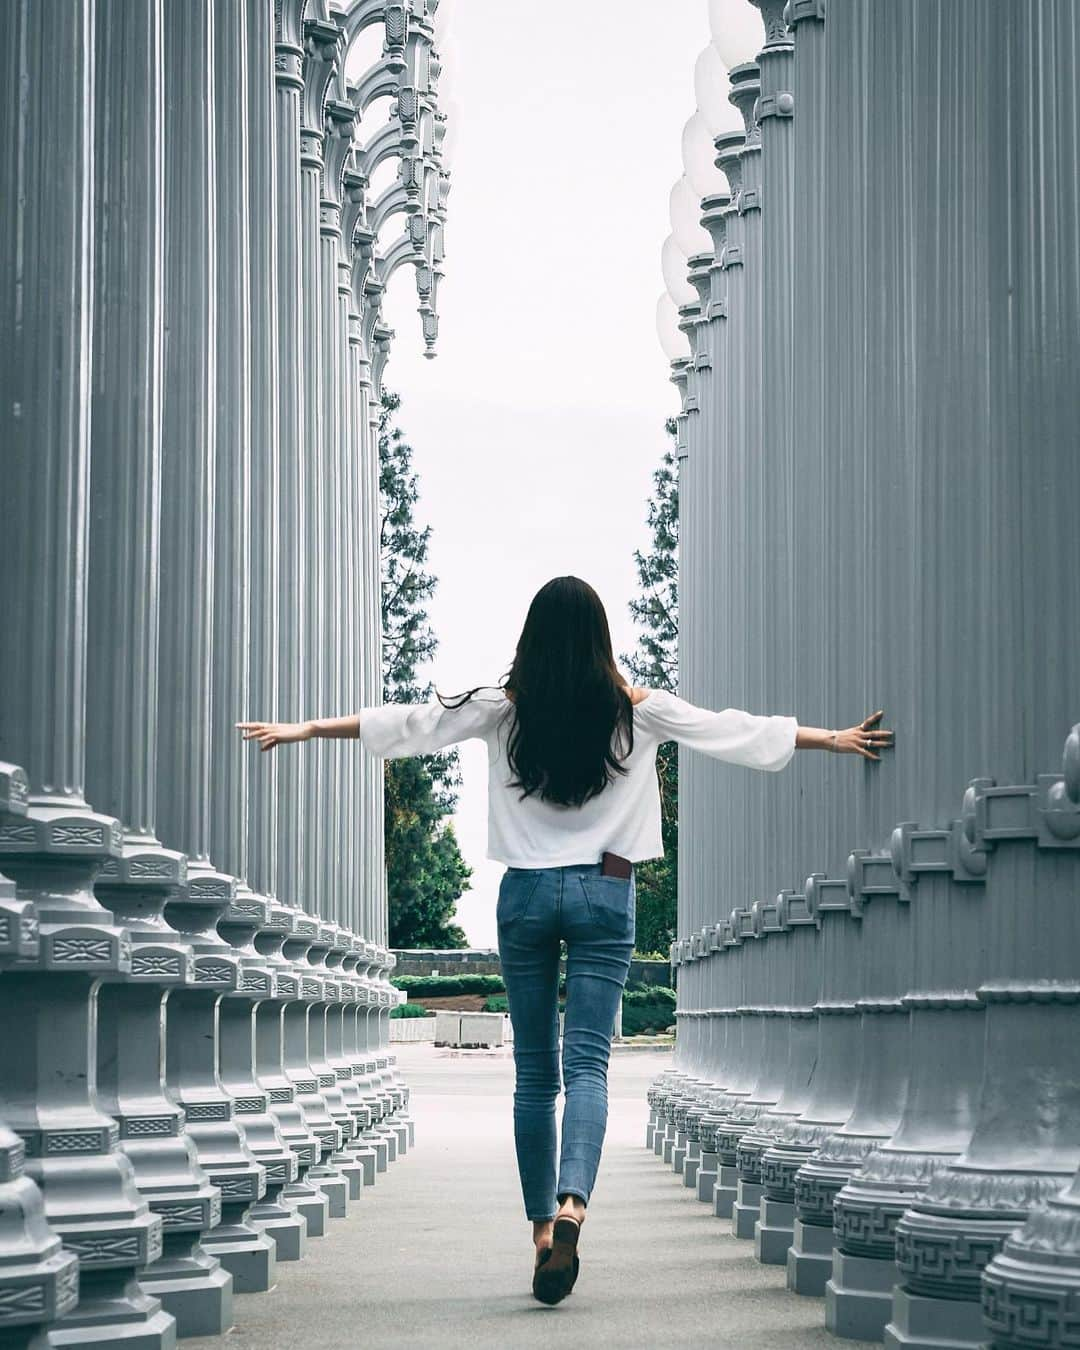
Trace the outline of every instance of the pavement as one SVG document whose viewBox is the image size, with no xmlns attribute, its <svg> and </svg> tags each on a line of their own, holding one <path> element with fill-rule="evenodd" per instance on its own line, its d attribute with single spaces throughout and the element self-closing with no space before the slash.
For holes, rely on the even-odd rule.
<svg viewBox="0 0 1080 1350">
<path fill-rule="evenodd" d="M 348 1218 L 333 1221 L 327 1238 L 311 1240 L 304 1261 L 278 1264 L 278 1285 L 266 1294 L 236 1296 L 235 1329 L 227 1339 L 196 1339 L 182 1343 L 196 1350 L 297 1350 L 302 1345 L 324 1350 L 532 1350 L 594 1350 L 651 1350 L 658 1346 L 705 1346 L 736 1350 L 870 1350 L 863 1342 L 839 1341 L 823 1329 L 824 1302 L 787 1293 L 782 1270 L 757 1264 L 750 1243 L 731 1238 L 728 1222 L 717 1219 L 644 1144 L 647 1084 L 670 1063 L 670 1054 L 632 1050 L 613 1055 L 609 1072 L 609 1127 L 601 1167 L 580 1241 L 581 1272 L 573 1294 L 553 1308 L 531 1298 L 532 1227 L 524 1218 L 513 1150 L 511 1104 L 513 1066 L 509 1051 L 457 1051 L 407 1044 L 395 1047 L 400 1068 L 410 1085 L 417 1144 L 351 1206 Z"/>
</svg>

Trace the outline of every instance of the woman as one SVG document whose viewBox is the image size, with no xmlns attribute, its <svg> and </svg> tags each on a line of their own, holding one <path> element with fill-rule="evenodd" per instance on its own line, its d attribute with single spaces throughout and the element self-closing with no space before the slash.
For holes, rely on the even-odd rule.
<svg viewBox="0 0 1080 1350">
<path fill-rule="evenodd" d="M 570 1292 L 578 1272 L 577 1240 L 596 1177 L 607 1121 L 607 1069 L 613 1029 L 631 959 L 635 929 L 635 862 L 662 856 L 661 807 L 654 756 L 660 743 L 672 740 L 730 762 L 773 772 L 786 766 L 796 748 L 826 749 L 879 760 L 873 749 L 889 744 L 892 732 L 873 727 L 881 711 L 842 732 L 803 727 L 791 716 L 757 716 L 731 707 L 718 712 L 697 708 L 665 690 L 628 688 L 615 666 L 605 611 L 597 593 L 581 579 L 567 575 L 546 583 L 532 600 L 504 686 L 473 688 L 454 702 L 370 707 L 348 717 L 293 724 L 238 723 L 263 749 L 316 737 L 358 737 L 376 756 L 397 757 L 429 753 L 473 737 L 486 741 L 489 754 L 488 856 L 506 864 L 496 906 L 499 948 L 514 1036 L 514 1133 L 522 1195 L 536 1250 L 532 1292 L 542 1301 L 554 1304 Z M 557 1177 L 555 1103 L 560 1084 L 558 999 L 560 939 L 567 945 L 566 1005 L 562 1052 L 565 1099 Z M 602 865 L 604 855 L 616 855 L 614 873 Z"/>
</svg>

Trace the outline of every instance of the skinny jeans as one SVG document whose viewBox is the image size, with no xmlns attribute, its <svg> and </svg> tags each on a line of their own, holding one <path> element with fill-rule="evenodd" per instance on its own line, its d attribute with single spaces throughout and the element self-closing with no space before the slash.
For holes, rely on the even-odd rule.
<svg viewBox="0 0 1080 1350">
<path fill-rule="evenodd" d="M 597 1175 L 608 1115 L 607 1071 L 615 1020 L 628 974 L 635 935 L 635 874 L 626 879 L 602 876 L 600 862 L 541 868 L 508 868 L 501 879 L 496 910 L 499 951 L 514 1039 L 515 1081 L 513 1111 L 516 1156 L 526 1216 L 533 1221 L 554 1218 L 560 1197 L 572 1193 L 588 1204 Z M 565 1091 L 561 1145 L 557 1150 L 555 1106 L 560 1087 L 560 1061 L 558 1008 L 560 940 L 567 946 L 566 1000 L 561 1059 L 562 1085 Z"/>
</svg>

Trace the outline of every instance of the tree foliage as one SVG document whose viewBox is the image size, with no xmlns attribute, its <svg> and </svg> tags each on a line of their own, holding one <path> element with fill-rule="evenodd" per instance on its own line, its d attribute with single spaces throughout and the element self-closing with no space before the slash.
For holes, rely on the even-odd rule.
<svg viewBox="0 0 1080 1350">
<path fill-rule="evenodd" d="M 452 824 L 445 819 L 455 811 L 461 778 L 458 750 L 451 748 L 436 754 L 385 761 L 385 843 L 389 916 L 389 940 L 392 947 L 462 947 L 468 944 L 463 930 L 452 922 L 456 905 L 473 871 L 463 860 Z M 420 483 L 412 464 L 413 450 L 394 421 L 401 402 L 398 395 L 384 391 L 379 426 L 383 701 L 415 704 L 435 698 L 432 682 L 420 683 L 417 671 L 433 658 L 439 644 L 426 607 L 439 583 L 427 567 L 431 525 L 420 527 L 414 518 Z"/>
<path fill-rule="evenodd" d="M 665 427 L 669 440 L 659 468 L 653 473 L 654 493 L 647 507 L 647 524 L 652 536 L 649 551 L 634 550 L 639 593 L 628 605 L 639 632 L 635 652 L 619 656 L 634 684 L 676 692 L 678 680 L 678 476 L 675 445 L 676 425 L 670 418 Z M 678 746 L 673 740 L 658 746 L 657 771 L 661 790 L 663 857 L 636 864 L 636 945 L 640 954 L 667 954 L 676 933 L 677 916 L 678 794 Z"/>
</svg>

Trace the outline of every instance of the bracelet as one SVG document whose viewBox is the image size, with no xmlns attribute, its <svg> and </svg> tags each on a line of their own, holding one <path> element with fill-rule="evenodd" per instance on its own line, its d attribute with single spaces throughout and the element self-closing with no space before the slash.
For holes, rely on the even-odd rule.
<svg viewBox="0 0 1080 1350">
<path fill-rule="evenodd" d="M 832 733 L 832 744 L 831 748 L 833 752 L 837 752 L 837 745 L 838 731 L 834 730 Z"/>
</svg>

